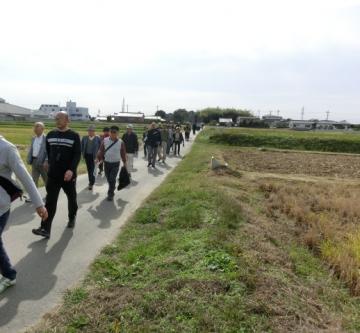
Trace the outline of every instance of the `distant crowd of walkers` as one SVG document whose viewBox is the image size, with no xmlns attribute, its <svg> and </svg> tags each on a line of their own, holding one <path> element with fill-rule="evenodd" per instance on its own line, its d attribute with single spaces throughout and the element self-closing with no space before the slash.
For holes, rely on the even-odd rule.
<svg viewBox="0 0 360 333">
<path fill-rule="evenodd" d="M 138 137 L 133 130 L 133 126 L 129 124 L 120 139 L 118 126 L 104 127 L 102 135 L 97 136 L 93 125 L 88 127 L 88 134 L 81 139 L 79 134 L 69 128 L 69 118 L 66 112 L 61 111 L 55 115 L 56 129 L 52 130 L 46 135 L 44 134 L 45 126 L 40 121 L 34 124 L 34 133 L 27 157 L 27 163 L 31 165 L 31 177 L 22 161 L 16 146 L 7 141 L 4 137 L 0 136 L 0 271 L 0 293 L 16 283 L 16 272 L 11 264 L 3 244 L 2 235 L 9 217 L 11 202 L 22 195 L 22 190 L 12 178 L 13 173 L 22 184 L 28 195 L 25 202 L 32 202 L 41 220 L 38 228 L 32 230 L 33 234 L 50 239 L 52 222 L 55 216 L 60 189 L 63 189 L 68 201 L 68 228 L 74 228 L 78 209 L 76 183 L 78 165 L 82 156 L 85 161 L 88 175 L 88 190 L 93 190 L 97 174 L 101 176 L 104 171 L 108 185 L 107 200 L 112 201 L 114 197 L 118 175 L 130 178 L 134 168 L 134 157 L 137 157 L 139 148 Z M 155 168 L 156 160 L 165 164 L 167 155 L 180 156 L 180 147 L 189 140 L 191 129 L 190 125 L 185 126 L 185 140 L 180 125 L 159 125 L 152 123 L 149 127 L 145 127 L 142 138 L 144 146 L 144 158 L 148 161 L 147 167 Z M 37 189 L 40 176 L 44 182 L 46 190 L 45 204 Z M 195 123 L 192 127 L 194 135 L 196 131 Z"/>
</svg>

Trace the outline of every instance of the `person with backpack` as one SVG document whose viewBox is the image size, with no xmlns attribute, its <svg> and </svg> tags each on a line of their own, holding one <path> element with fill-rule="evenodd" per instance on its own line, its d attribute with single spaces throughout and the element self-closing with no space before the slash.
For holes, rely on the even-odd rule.
<svg viewBox="0 0 360 333">
<path fill-rule="evenodd" d="M 89 179 L 88 189 L 92 191 L 95 181 L 95 162 L 96 158 L 101 142 L 100 138 L 95 133 L 95 126 L 91 124 L 88 128 L 88 135 L 83 137 L 81 143 L 81 149 L 84 160 L 85 160 L 88 174 L 88 181 Z"/>
<path fill-rule="evenodd" d="M 100 147 L 97 157 L 99 161 L 104 161 L 105 174 L 109 187 L 108 186 L 107 201 L 113 201 L 116 184 L 116 179 L 119 172 L 121 159 L 125 167 L 127 167 L 126 151 L 124 142 L 118 137 L 119 128 L 116 126 L 110 126 L 110 136 L 104 139 Z"/>
<path fill-rule="evenodd" d="M 40 227 L 32 230 L 33 234 L 46 238 L 50 238 L 51 228 L 54 217 L 56 212 L 58 199 L 60 190 L 63 189 L 68 199 L 68 219 L 67 228 L 74 228 L 75 224 L 78 207 L 77 202 L 76 181 L 77 177 L 77 169 L 81 156 L 81 144 L 79 134 L 69 128 L 70 119 L 66 111 L 61 111 L 56 114 L 55 119 L 57 128 L 49 132 L 46 138 L 46 147 L 48 158 L 49 171 L 48 172 L 48 180 L 46 186 L 46 207 L 48 211 L 48 218 L 41 221 Z"/>
<path fill-rule="evenodd" d="M 15 285 L 17 272 L 12 266 L 9 258 L 3 244 L 2 238 L 2 234 L 6 226 L 10 213 L 10 206 L 12 201 L 16 198 L 21 195 L 21 190 L 12 179 L 12 174 L 14 173 L 29 195 L 35 207 L 37 213 L 41 219 L 47 219 L 48 215 L 47 210 L 33 180 L 22 161 L 17 148 L 11 143 L 0 136 L 0 221 L 0 294 L 9 287 Z"/>
</svg>

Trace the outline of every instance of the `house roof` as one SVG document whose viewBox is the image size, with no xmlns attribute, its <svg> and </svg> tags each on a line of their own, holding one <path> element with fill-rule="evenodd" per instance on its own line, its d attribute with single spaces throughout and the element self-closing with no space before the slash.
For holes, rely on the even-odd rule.
<svg viewBox="0 0 360 333">
<path fill-rule="evenodd" d="M 30 116 L 32 113 L 32 111 L 33 110 L 22 107 L 14 105 L 7 103 L 1 102 L 0 105 L 0 113 L 3 114 L 13 115 Z"/>
</svg>

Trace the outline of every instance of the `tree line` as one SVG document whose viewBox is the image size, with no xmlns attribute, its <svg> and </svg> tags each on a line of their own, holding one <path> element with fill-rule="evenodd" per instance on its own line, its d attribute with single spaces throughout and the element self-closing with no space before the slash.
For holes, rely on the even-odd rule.
<svg viewBox="0 0 360 333">
<path fill-rule="evenodd" d="M 232 118 L 233 122 L 236 122 L 238 116 L 252 116 L 252 113 L 250 111 L 246 110 L 231 108 L 213 108 L 209 107 L 204 109 L 195 111 L 189 111 L 185 109 L 178 109 L 171 113 L 167 113 L 162 110 L 158 110 L 154 115 L 159 116 L 169 122 L 171 121 L 180 123 L 184 123 L 188 122 L 193 123 L 203 123 L 207 124 L 212 123 L 217 123 L 220 118 Z"/>
</svg>

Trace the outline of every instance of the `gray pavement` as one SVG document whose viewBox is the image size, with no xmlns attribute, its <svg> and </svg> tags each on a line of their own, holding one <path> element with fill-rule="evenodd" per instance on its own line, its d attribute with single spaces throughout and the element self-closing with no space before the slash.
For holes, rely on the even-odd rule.
<svg viewBox="0 0 360 333">
<path fill-rule="evenodd" d="M 7 229 L 3 235 L 5 246 L 13 264 L 18 272 L 17 285 L 10 288 L 4 293 L 0 295 L 0 333 L 7 333 L 18 332 L 37 323 L 43 316 L 61 302 L 64 291 L 73 286 L 84 277 L 90 264 L 102 248 L 113 240 L 118 234 L 121 227 L 140 205 L 143 201 L 165 178 L 182 159 L 177 157 L 168 157 L 166 165 L 157 164 L 156 170 L 149 169 L 141 153 L 138 158 L 134 159 L 134 168 L 138 170 L 132 173 L 133 182 L 129 187 L 116 193 L 113 203 L 106 201 L 107 184 L 104 176 L 98 177 L 92 192 L 87 189 L 88 180 L 86 175 L 79 176 L 77 186 L 79 208 L 75 230 L 66 229 L 67 217 L 67 203 L 66 196 L 61 192 L 58 204 L 57 211 L 53 224 L 51 238 L 47 241 L 32 234 L 31 229 L 39 226 L 39 219 L 35 214 L 33 206 L 17 200 L 12 206 L 11 214 Z M 192 138 L 182 149 L 182 156 L 188 152 L 193 142 Z M 40 189 L 41 193 L 45 194 L 44 189 Z"/>
</svg>

